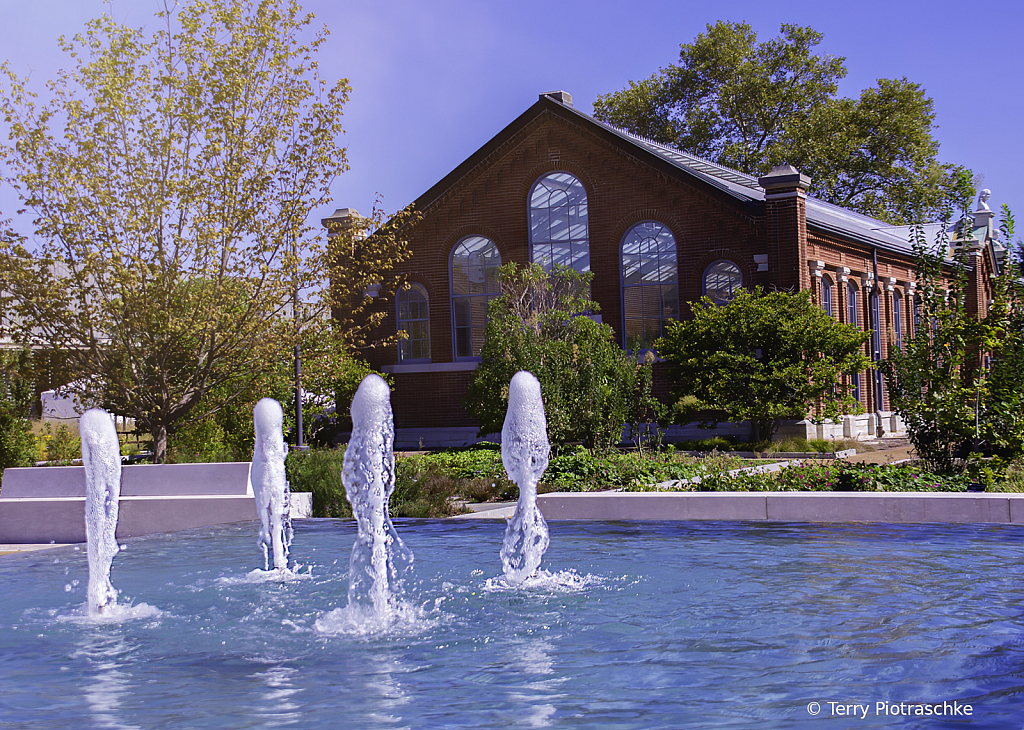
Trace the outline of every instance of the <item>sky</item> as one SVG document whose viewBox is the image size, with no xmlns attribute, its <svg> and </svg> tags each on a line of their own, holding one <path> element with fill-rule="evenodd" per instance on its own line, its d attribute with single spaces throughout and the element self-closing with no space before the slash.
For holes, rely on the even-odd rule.
<svg viewBox="0 0 1024 730">
<path fill-rule="evenodd" d="M 302 6 L 332 33 L 320 54 L 321 74 L 329 81 L 347 77 L 353 90 L 344 111 L 345 143 L 350 168 L 332 184 L 334 205 L 314 212 L 315 220 L 330 214 L 335 207 L 353 207 L 366 216 L 380 195 L 385 211 L 393 212 L 412 202 L 536 101 L 540 92 L 568 90 L 577 108 L 590 114 L 596 96 L 623 88 L 678 60 L 679 48 L 718 20 L 749 22 L 762 41 L 778 35 L 781 23 L 808 25 L 825 35 L 818 52 L 845 57 L 848 75 L 840 84 L 840 96 L 856 97 L 879 78 L 902 78 L 921 84 L 935 103 L 939 160 L 968 166 L 992 192 L 991 208 L 1008 203 L 1024 224 L 1024 65 L 1018 34 L 1024 25 L 1024 2 L 1000 0 L 969 6 L 948 1 L 914 2 L 866 0 L 858 3 L 746 0 L 633 0 L 624 3 L 607 0 L 376 0 L 372 1 L 306 0 Z M 88 19 L 106 12 L 131 26 L 155 28 L 159 0 L 0 0 L 0 54 L 19 75 L 30 75 L 36 90 L 70 61 L 58 48 L 57 37 L 77 33 Z M 14 206 L 9 191 L 0 190 L 0 214 L 11 216 Z"/>
</svg>

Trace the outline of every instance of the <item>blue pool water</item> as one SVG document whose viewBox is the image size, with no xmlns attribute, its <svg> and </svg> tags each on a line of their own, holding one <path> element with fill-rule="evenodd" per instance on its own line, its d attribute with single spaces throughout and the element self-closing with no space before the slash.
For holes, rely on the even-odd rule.
<svg viewBox="0 0 1024 730">
<path fill-rule="evenodd" d="M 551 523 L 551 546 L 542 564 L 551 574 L 527 588 L 504 588 L 498 556 L 505 525 L 495 522 L 396 521 L 416 560 L 417 581 L 408 592 L 406 611 L 393 625 L 370 629 L 335 619 L 346 602 L 348 559 L 355 533 L 351 521 L 318 520 L 297 522 L 292 554 L 312 576 L 288 582 L 260 582 L 246 573 L 262 565 L 255 522 L 131 540 L 113 562 L 112 581 L 126 600 L 147 604 L 135 619 L 96 624 L 79 617 L 88 575 L 85 551 L 70 547 L 0 558 L 0 728 L 502 728 L 506 727 L 695 728 L 1024 728 L 1024 529 L 1004 526 L 828 526 L 726 523 Z M 971 704 L 972 716 L 918 717 L 893 715 L 900 703 Z M 868 705 L 866 718 L 837 714 L 845 708 L 833 703 Z"/>
</svg>

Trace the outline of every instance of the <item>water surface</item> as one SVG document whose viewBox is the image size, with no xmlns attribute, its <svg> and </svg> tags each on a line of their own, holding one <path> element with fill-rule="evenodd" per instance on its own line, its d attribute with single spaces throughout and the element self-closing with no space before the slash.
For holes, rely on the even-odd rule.
<svg viewBox="0 0 1024 730">
<path fill-rule="evenodd" d="M 553 523 L 543 578 L 513 590 L 500 579 L 503 521 L 395 521 L 414 556 L 417 581 L 408 593 L 403 615 L 386 627 L 329 622 L 324 617 L 347 604 L 348 560 L 356 530 L 350 521 L 297 520 L 292 555 L 310 576 L 292 581 L 260 580 L 247 574 L 263 564 L 255 522 L 130 540 L 114 561 L 111 577 L 122 602 L 144 603 L 160 613 L 100 624 L 79 618 L 88 577 L 85 550 L 70 547 L 4 557 L 0 563 L 0 728 L 483 728 L 516 727 L 687 728 L 1024 727 L 1024 527 L 975 525 L 871 526 L 723 523 Z M 922 718 L 876 715 L 876 703 L 945 702 L 973 705 L 973 717 Z M 835 715 L 829 702 L 870 705 L 866 719 Z M 819 702 L 820 715 L 809 715 L 810 702 Z"/>
</svg>

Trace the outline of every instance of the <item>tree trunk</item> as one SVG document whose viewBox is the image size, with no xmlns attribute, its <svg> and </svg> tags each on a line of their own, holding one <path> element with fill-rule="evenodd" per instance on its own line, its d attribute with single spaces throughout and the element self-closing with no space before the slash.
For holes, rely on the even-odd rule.
<svg viewBox="0 0 1024 730">
<path fill-rule="evenodd" d="M 167 447 L 167 429 L 165 425 L 159 424 L 153 426 L 151 432 L 153 439 L 153 459 L 155 464 L 161 464 L 165 462 Z"/>
</svg>

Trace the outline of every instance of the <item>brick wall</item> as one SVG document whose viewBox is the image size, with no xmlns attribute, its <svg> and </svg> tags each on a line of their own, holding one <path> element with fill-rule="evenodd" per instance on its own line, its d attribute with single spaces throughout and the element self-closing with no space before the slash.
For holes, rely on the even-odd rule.
<svg viewBox="0 0 1024 730">
<path fill-rule="evenodd" d="M 543 110 L 481 155 L 420 211 L 423 217 L 408 233 L 413 257 L 400 268 L 411 280 L 421 283 L 429 295 L 431 356 L 433 364 L 453 362 L 452 321 L 449 286 L 449 255 L 463 236 L 483 235 L 497 244 L 503 263 L 529 261 L 528 200 L 533 183 L 546 172 L 567 171 L 578 178 L 587 192 L 591 265 L 594 275 L 591 295 L 601 307 L 602 319 L 622 338 L 620 244 L 629 227 L 644 220 L 656 220 L 670 229 L 677 241 L 680 317 L 689 317 L 688 303 L 701 298 L 703 271 L 717 259 L 730 259 L 742 272 L 744 285 L 787 290 L 811 289 L 820 302 L 820 289 L 811 273 L 818 268 L 834 282 L 833 311 L 838 321 L 847 321 L 846 279 L 857 285 L 858 326 L 868 331 L 870 291 L 879 291 L 882 357 L 888 356 L 893 325 L 892 292 L 899 292 L 906 304 L 902 312 L 904 338 L 911 335 L 913 256 L 872 250 L 871 246 L 808 230 L 805 219 L 806 201 L 799 184 L 788 190 L 775 189 L 761 208 L 732 201 L 710 186 L 655 167 L 631 153 L 628 147 L 563 114 Z M 398 428 L 476 425 L 460 406 L 472 371 L 396 373 L 392 400 Z M 868 411 L 888 409 L 888 398 L 876 404 L 870 373 L 861 374 L 861 402 Z M 397 363 L 397 346 L 370 353 L 372 366 L 388 369 Z M 393 334 L 397 325 L 394 301 L 378 301 L 387 313 L 379 334 Z M 667 397 L 670 387 L 660 367 L 656 375 L 656 393 Z M 972 283 L 980 291 L 986 288 L 988 270 L 980 265 Z M 768 254 L 768 270 L 759 272 L 753 256 Z M 975 297 L 975 306 L 984 307 L 984 299 Z"/>
</svg>

